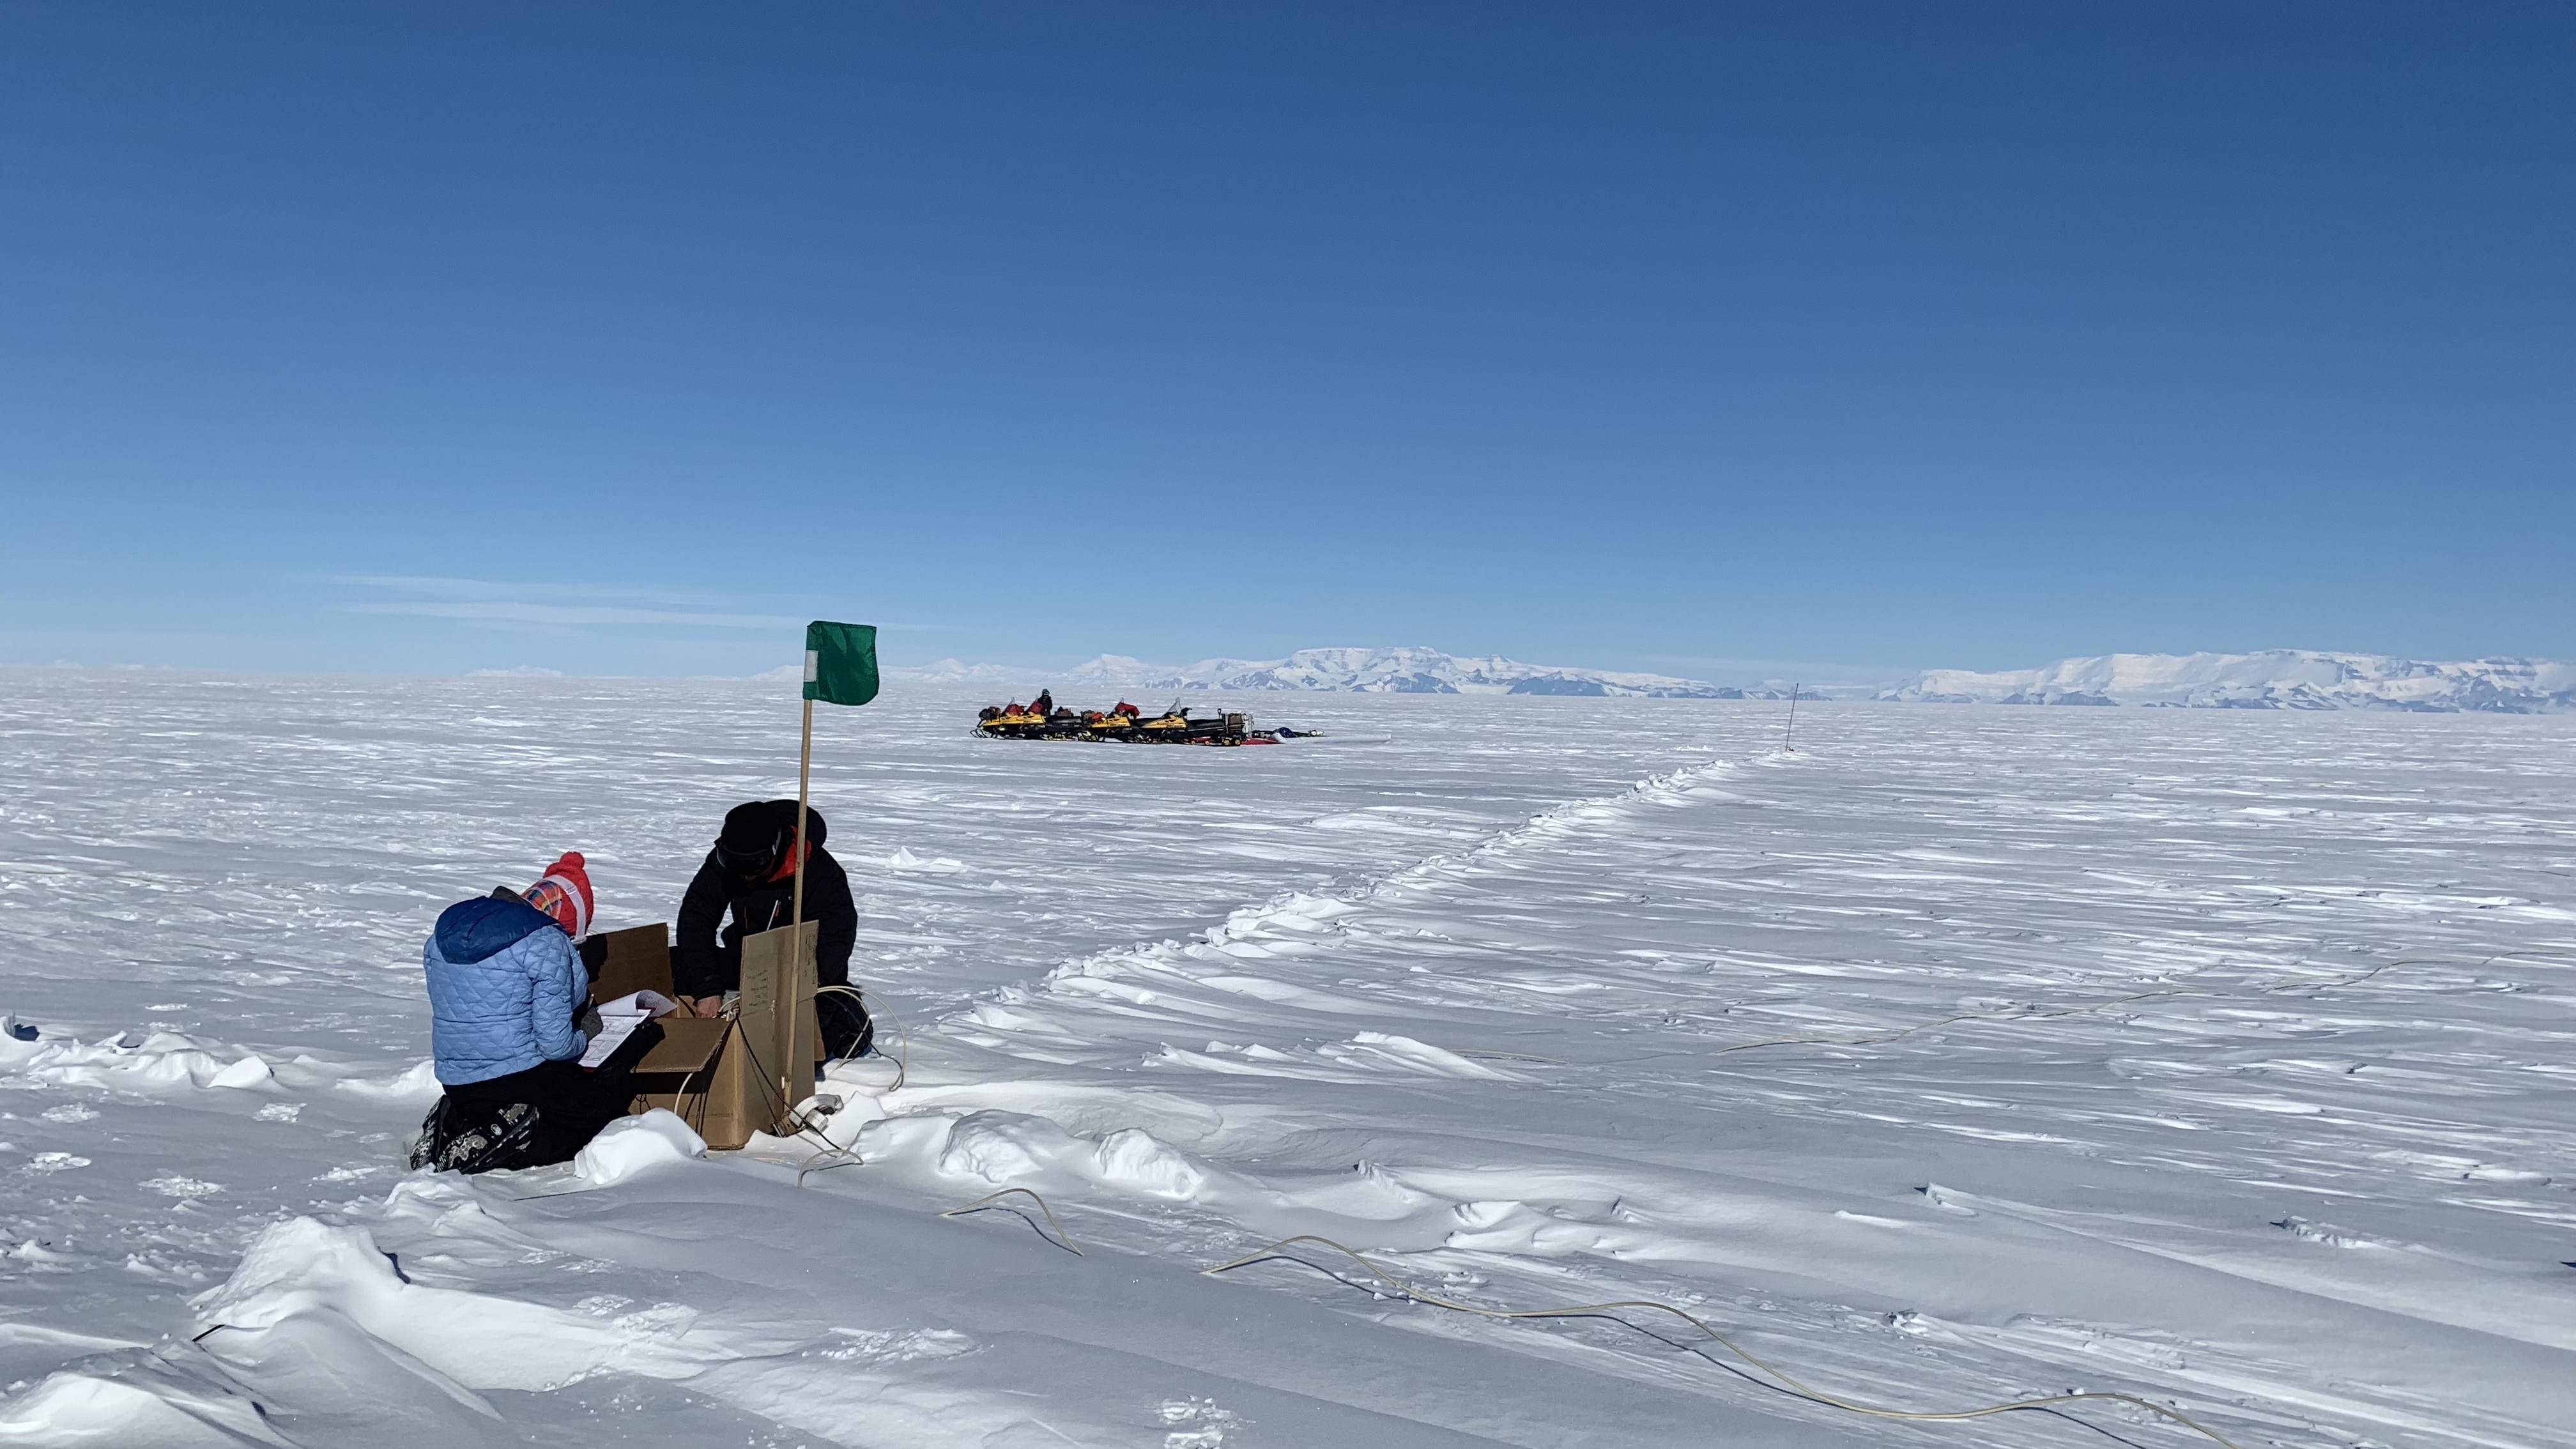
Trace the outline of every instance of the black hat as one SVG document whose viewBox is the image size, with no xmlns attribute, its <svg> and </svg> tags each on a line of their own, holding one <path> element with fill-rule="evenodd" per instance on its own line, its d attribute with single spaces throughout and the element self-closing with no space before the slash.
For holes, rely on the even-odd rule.
<svg viewBox="0 0 2576 1449">
<path fill-rule="evenodd" d="M 716 843 L 729 856 L 754 856 L 765 852 L 774 854 L 780 845 L 781 823 L 769 802 L 755 801 L 740 805 L 727 812 Z M 790 821 L 793 807 L 790 801 Z"/>
<path fill-rule="evenodd" d="M 797 801 L 790 799 L 747 802 L 731 809 L 726 816 L 716 844 L 718 854 L 729 863 L 747 866 L 772 862 L 786 853 L 796 829 Z M 822 813 L 809 807 L 806 813 L 806 831 L 809 844 L 821 847 L 827 833 Z"/>
</svg>

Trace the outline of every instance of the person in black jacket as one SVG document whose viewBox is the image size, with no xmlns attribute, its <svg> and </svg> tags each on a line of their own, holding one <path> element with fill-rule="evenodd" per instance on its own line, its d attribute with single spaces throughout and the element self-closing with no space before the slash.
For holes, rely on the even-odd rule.
<svg viewBox="0 0 2576 1449">
<path fill-rule="evenodd" d="M 703 1018 L 718 1015 L 726 992 L 740 988 L 742 937 L 792 923 L 797 802 L 793 799 L 749 802 L 727 812 L 718 840 L 687 889 L 678 915 L 673 961 L 674 983 L 684 1005 Z M 806 814 L 807 851 L 803 906 L 805 919 L 818 923 L 815 966 L 817 986 L 848 986 L 848 962 L 857 933 L 857 913 L 844 870 L 823 847 L 828 832 L 822 814 L 809 808 Z M 817 1018 L 826 1054 L 835 1059 L 864 1054 L 873 1043 L 873 1025 L 859 1000 L 845 992 L 825 991 L 816 997 Z"/>
</svg>

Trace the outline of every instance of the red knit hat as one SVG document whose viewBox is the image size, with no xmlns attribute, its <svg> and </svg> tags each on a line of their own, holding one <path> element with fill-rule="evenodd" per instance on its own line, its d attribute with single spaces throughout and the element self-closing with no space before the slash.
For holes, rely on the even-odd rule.
<svg viewBox="0 0 2576 1449">
<path fill-rule="evenodd" d="M 549 915 L 576 941 L 583 940 L 588 933 L 594 908 L 594 897 L 584 858 L 579 852 L 567 852 L 545 870 L 543 877 L 523 895 L 526 902 Z"/>
</svg>

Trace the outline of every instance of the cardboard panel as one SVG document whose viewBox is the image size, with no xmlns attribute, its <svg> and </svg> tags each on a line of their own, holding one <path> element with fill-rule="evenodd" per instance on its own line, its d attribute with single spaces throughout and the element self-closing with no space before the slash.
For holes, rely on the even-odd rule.
<svg viewBox="0 0 2576 1449">
<path fill-rule="evenodd" d="M 710 1020 L 707 1024 L 721 1028 L 717 1050 L 710 1064 L 691 1072 L 638 1073 L 634 1079 L 636 1093 L 629 1111 L 638 1113 L 656 1108 L 670 1110 L 684 1119 L 713 1150 L 741 1149 L 754 1134 L 771 1126 L 770 1096 L 751 1064 L 754 1058 L 743 1047 L 741 1034 L 732 1021 Z"/>
<path fill-rule="evenodd" d="M 633 1080 L 636 1094 L 628 1109 L 634 1114 L 660 1107 L 682 1117 L 713 1149 L 730 1150 L 744 1146 L 754 1133 L 769 1125 L 768 1098 L 751 1066 L 752 1055 L 743 1049 L 736 1023 L 726 1019 L 666 1018 L 664 1028 L 680 1027 L 641 1062 Z M 679 1044 L 667 1058 L 662 1052 L 676 1040 Z"/>
<path fill-rule="evenodd" d="M 737 1023 L 730 1023 L 725 1047 L 708 1073 L 702 1124 L 693 1124 L 711 1147 L 730 1150 L 744 1146 L 755 1132 L 765 1130 L 775 1122 L 771 1096 L 751 1053 L 744 1049 L 745 1038 Z"/>
<path fill-rule="evenodd" d="M 606 933 L 594 939 L 606 941 L 607 959 L 592 989 L 593 1004 L 613 1000 L 641 989 L 652 989 L 667 996 L 675 993 L 670 966 L 669 928 L 664 922 Z"/>
<path fill-rule="evenodd" d="M 646 1053 L 634 1070 L 640 1074 L 694 1074 L 711 1065 L 722 1046 L 729 1023 L 721 1019 L 671 1015 L 660 1019 L 665 1036 Z"/>
<path fill-rule="evenodd" d="M 800 960 L 796 990 L 792 1045 L 788 1060 L 805 1066 L 791 1094 L 791 1102 L 800 1101 L 812 1094 L 815 1085 L 812 1065 L 824 1060 L 815 1001 L 817 988 L 814 954 L 810 944 Z"/>
<path fill-rule="evenodd" d="M 748 1049 L 765 1100 L 758 1105 L 768 1115 L 761 1125 L 767 1131 L 782 1126 L 788 1108 L 812 1094 L 812 1063 L 815 1059 L 812 1005 L 817 922 L 810 922 L 744 937 L 738 1018 L 741 1043 Z"/>
<path fill-rule="evenodd" d="M 740 996 L 735 1020 L 672 1015 L 660 1019 L 666 1036 L 637 1064 L 632 1112 L 661 1108 L 681 1116 L 713 1149 L 728 1150 L 744 1147 L 754 1133 L 782 1128 L 786 1109 L 812 1093 L 812 1064 L 822 1059 L 814 1006 L 816 924 L 808 921 L 800 929 L 784 928 L 745 938 Z M 592 994 L 596 1003 L 646 988 L 673 995 L 666 923 L 606 933 L 608 955 Z"/>
<path fill-rule="evenodd" d="M 748 1052 L 772 1101 L 771 1122 L 778 1113 L 777 1097 L 784 1087 L 783 1065 L 788 1047 L 779 1025 L 786 1016 L 793 985 L 793 972 L 789 952 L 795 933 L 783 930 L 750 935 L 743 940 L 737 1017 L 743 1050 Z"/>
</svg>

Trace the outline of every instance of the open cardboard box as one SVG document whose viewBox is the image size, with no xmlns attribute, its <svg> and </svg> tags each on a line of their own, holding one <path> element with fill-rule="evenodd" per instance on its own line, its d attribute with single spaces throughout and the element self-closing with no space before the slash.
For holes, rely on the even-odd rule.
<svg viewBox="0 0 2576 1449">
<path fill-rule="evenodd" d="M 812 1064 L 822 1060 L 814 1007 L 815 922 L 746 937 L 738 1011 L 733 1020 L 674 1013 L 658 1018 L 665 1034 L 635 1068 L 632 1113 L 663 1107 L 682 1117 L 714 1149 L 743 1147 L 755 1132 L 782 1129 L 788 1109 L 812 1093 Z M 594 1004 L 646 989 L 674 996 L 669 926 L 658 923 L 601 934 L 605 958 L 591 990 Z M 769 1063 L 803 1063 L 798 1071 L 772 1069 Z"/>
</svg>

